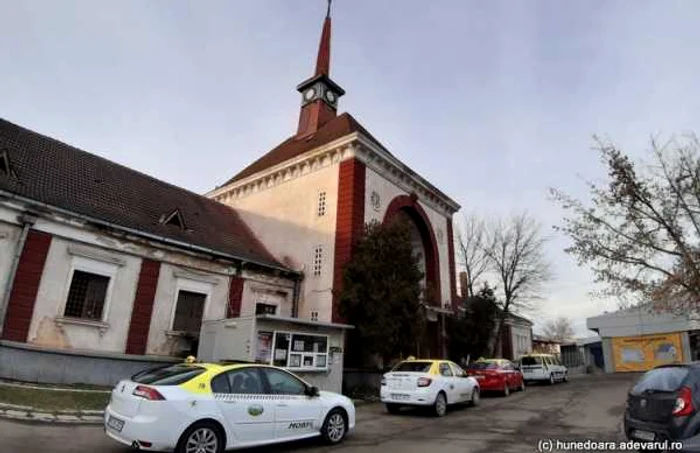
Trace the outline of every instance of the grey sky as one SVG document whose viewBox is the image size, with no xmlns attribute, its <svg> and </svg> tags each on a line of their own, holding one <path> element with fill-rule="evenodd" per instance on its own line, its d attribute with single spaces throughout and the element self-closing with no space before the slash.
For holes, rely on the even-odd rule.
<svg viewBox="0 0 700 453">
<path fill-rule="evenodd" d="M 527 209 L 549 228 L 562 213 L 546 199 L 547 187 L 558 186 L 578 195 L 584 186 L 575 176 L 601 177 L 601 167 L 590 147 L 592 134 L 605 135 L 635 154 L 645 150 L 649 135 L 692 131 L 700 118 L 700 96 L 697 87 L 700 3 L 691 1 L 593 1 L 335 0 L 331 76 L 348 91 L 339 110 L 351 112 L 397 156 L 463 205 L 463 209 L 491 216 Z M 0 116 L 199 193 L 212 189 L 295 131 L 300 98 L 293 87 L 311 75 L 325 7 L 324 0 L 136 1 L 1 1 L 0 52 Z M 567 241 L 556 237 L 549 250 L 558 278 L 550 287 L 535 320 L 539 323 L 559 315 L 573 317 L 578 334 L 585 334 L 585 317 L 615 306 L 614 302 L 593 301 L 588 295 L 590 276 L 561 251 Z"/>
</svg>

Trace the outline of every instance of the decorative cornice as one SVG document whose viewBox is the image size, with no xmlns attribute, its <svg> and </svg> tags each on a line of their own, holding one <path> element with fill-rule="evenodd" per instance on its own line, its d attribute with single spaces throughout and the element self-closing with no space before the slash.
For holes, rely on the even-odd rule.
<svg viewBox="0 0 700 453">
<path fill-rule="evenodd" d="M 218 188 L 210 192 L 206 196 L 225 203 L 229 200 L 244 197 L 306 175 L 339 162 L 348 158 L 352 157 L 352 144 L 357 141 L 357 133 L 353 133 L 303 154 L 295 158 L 286 161 L 243 179 Z"/>
<path fill-rule="evenodd" d="M 211 191 L 207 196 L 223 203 L 261 191 L 300 177 L 350 158 L 357 158 L 371 168 L 408 193 L 416 193 L 422 202 L 444 215 L 450 216 L 461 208 L 458 204 L 383 148 L 359 132 L 355 132 L 327 144 L 251 176 Z"/>
</svg>

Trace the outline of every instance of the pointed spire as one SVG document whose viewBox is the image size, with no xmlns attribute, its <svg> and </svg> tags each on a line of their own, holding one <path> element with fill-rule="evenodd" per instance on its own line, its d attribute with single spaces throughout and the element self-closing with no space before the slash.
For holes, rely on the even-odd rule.
<svg viewBox="0 0 700 453">
<path fill-rule="evenodd" d="M 331 10 L 331 4 L 332 0 L 328 0 L 328 5 L 327 14 L 324 23 L 318 53 L 316 67 L 315 76 L 323 75 L 330 76 L 330 52 L 331 30 L 331 18 L 330 14 Z"/>
</svg>

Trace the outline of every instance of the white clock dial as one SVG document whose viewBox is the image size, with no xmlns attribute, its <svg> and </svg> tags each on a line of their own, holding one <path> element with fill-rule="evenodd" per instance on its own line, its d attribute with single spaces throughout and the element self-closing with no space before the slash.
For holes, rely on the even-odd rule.
<svg viewBox="0 0 700 453">
<path fill-rule="evenodd" d="M 326 94 L 326 98 L 329 102 L 334 103 L 336 99 L 336 97 L 334 93 L 330 91 L 327 91 Z"/>
<path fill-rule="evenodd" d="M 308 100 L 312 99 L 315 95 L 315 93 L 316 93 L 314 88 L 310 88 L 304 93 L 304 97 L 307 101 Z"/>
</svg>

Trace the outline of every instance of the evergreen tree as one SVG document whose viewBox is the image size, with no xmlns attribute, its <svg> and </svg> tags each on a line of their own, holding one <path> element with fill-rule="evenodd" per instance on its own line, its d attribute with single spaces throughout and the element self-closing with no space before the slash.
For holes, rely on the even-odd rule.
<svg viewBox="0 0 700 453">
<path fill-rule="evenodd" d="M 409 226 L 405 222 L 396 221 L 383 225 L 375 221 L 365 226 L 365 234 L 355 247 L 351 261 L 345 266 L 343 290 L 340 297 L 340 314 L 356 328 L 349 333 L 355 355 L 348 360 L 357 363 L 366 363 L 373 357 L 381 357 L 385 365 L 392 358 L 414 354 L 423 334 L 424 320 L 420 304 L 422 272 L 419 270 L 412 246 Z"/>
</svg>

